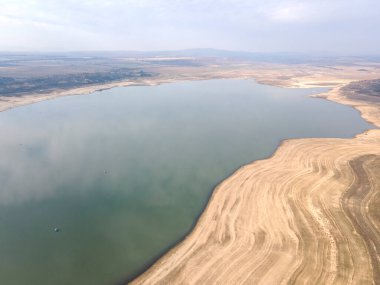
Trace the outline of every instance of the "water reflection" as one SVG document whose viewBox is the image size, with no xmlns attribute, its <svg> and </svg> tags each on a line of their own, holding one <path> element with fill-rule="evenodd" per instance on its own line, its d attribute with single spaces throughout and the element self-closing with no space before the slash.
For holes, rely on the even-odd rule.
<svg viewBox="0 0 380 285">
<path fill-rule="evenodd" d="M 314 90 L 292 90 L 259 85 L 251 81 L 231 80 L 210 80 L 212 81 L 177 83 L 151 87 L 137 87 L 117 88 L 85 96 L 67 97 L 18 108 L 0 114 L 0 284 L 62 284 L 111 284 L 131 274 L 186 232 L 201 209 L 213 186 L 241 165 L 270 155 L 282 139 L 296 137 L 348 137 L 372 127 L 360 119 L 358 112 L 350 108 L 319 99 L 311 99 L 304 96 Z M 62 230 L 58 233 L 54 231 L 55 226 Z"/>
</svg>

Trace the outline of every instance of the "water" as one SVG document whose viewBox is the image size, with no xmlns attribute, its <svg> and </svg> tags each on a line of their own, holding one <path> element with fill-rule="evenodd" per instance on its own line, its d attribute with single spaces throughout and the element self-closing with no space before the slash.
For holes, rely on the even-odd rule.
<svg viewBox="0 0 380 285">
<path fill-rule="evenodd" d="M 256 84 L 252 81 L 232 80 L 211 80 L 207 81 L 176 83 L 150 87 L 146 86 L 117 88 L 84 96 L 66 97 L 31 105 L 0 113 L 0 284 L 13 285 L 87 285 L 117 284 L 140 270 L 190 230 L 214 186 L 241 165 L 270 156 L 284 138 L 311 137 L 350 137 L 372 126 L 363 121 L 354 109 L 334 103 L 305 96 L 317 90 L 284 89 Z"/>
</svg>

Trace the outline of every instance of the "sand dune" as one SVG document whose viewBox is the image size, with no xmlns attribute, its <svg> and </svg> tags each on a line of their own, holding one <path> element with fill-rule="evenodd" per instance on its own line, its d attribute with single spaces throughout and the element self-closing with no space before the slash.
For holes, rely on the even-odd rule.
<svg viewBox="0 0 380 285">
<path fill-rule="evenodd" d="M 179 244 L 167 253 L 146 272 L 132 282 L 132 284 L 380 284 L 380 130 L 370 130 L 352 139 L 301 139 L 285 141 L 271 158 L 255 162 L 241 168 L 216 188 L 208 205 L 192 232 Z M 354 106 L 360 110 L 365 118 L 380 127 L 380 106 L 372 103 L 347 99 L 338 86 L 323 97 Z"/>
</svg>

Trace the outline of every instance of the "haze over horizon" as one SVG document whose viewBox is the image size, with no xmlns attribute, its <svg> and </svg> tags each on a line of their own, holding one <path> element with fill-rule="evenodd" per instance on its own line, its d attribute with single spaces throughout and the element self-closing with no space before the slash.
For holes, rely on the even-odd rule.
<svg viewBox="0 0 380 285">
<path fill-rule="evenodd" d="M 379 54 L 380 42 L 378 27 L 380 26 L 380 2 L 375 0 L 337 0 L 333 1 L 321 0 L 310 1 L 286 0 L 251 1 L 247 0 L 203 0 L 176 1 L 126 0 L 60 1 L 56 0 L 44 1 L 0 0 L 0 51 L 57 51 L 158 50 L 168 50 L 206 48 L 260 52 L 320 52 L 346 55 L 351 54 Z"/>
</svg>

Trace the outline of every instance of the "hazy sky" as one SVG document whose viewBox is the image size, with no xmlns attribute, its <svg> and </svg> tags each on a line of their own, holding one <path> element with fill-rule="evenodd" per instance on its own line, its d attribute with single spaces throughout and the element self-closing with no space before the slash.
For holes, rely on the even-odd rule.
<svg viewBox="0 0 380 285">
<path fill-rule="evenodd" d="M 380 0 L 202 0 L 95 0 L 91 1 L 57 0 L 0 0 L 0 50 L 14 51 L 19 50 L 63 51 L 74 50 L 161 50 L 195 48 L 215 48 L 235 50 L 274 52 L 280 51 L 309 52 L 319 51 L 349 54 L 380 54 Z"/>
</svg>

